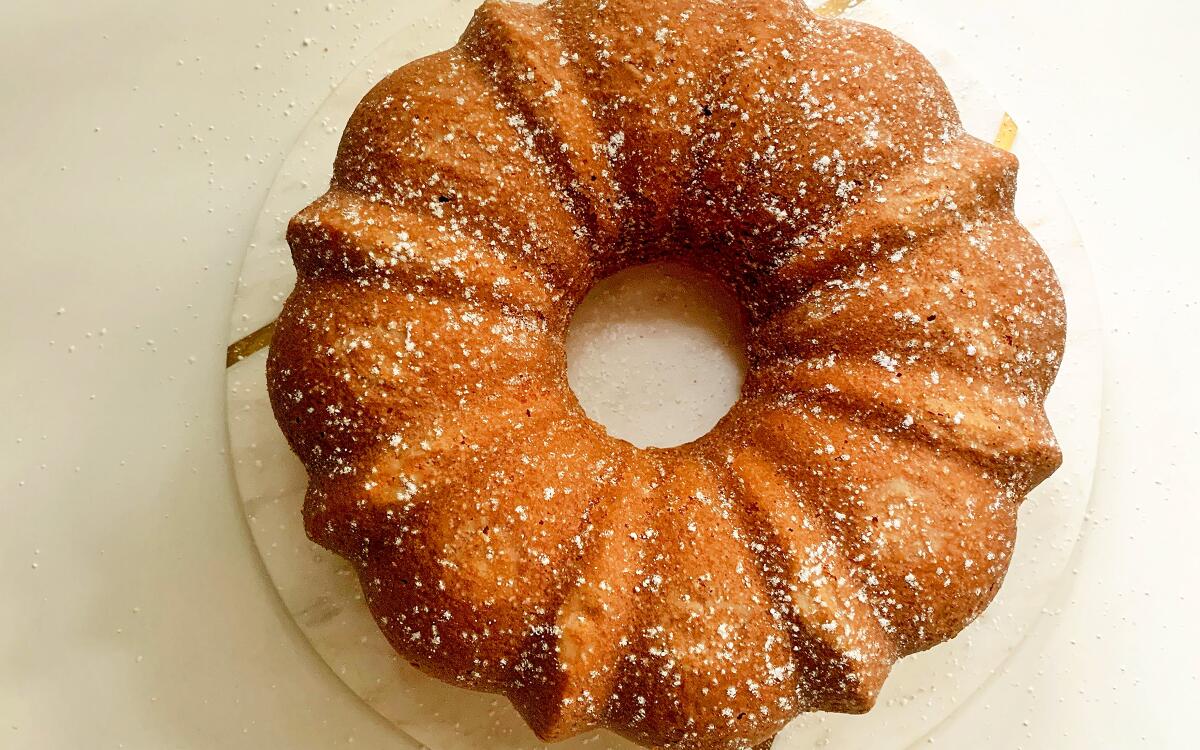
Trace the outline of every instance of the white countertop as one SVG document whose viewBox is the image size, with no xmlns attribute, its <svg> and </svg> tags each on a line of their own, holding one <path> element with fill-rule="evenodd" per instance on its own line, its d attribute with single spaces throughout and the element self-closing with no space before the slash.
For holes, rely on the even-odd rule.
<svg viewBox="0 0 1200 750">
<path fill-rule="evenodd" d="M 253 3 L 217 0 L 201 4 L 57 0 L 0 9 L 0 223 L 5 249 L 0 277 L 0 332 L 4 355 L 0 409 L 0 602 L 0 748 L 280 748 L 385 747 L 393 730 L 326 672 L 279 604 L 248 537 L 226 453 L 224 349 L 231 299 L 251 228 L 281 159 L 328 90 L 424 5 L 397 1 Z M 1200 62 L 1193 39 L 1200 11 L 1182 0 L 1138 8 L 1122 2 L 984 4 L 931 0 L 910 5 L 943 28 L 947 41 L 1001 95 L 1054 170 L 1090 249 L 1109 334 L 1105 424 L 1096 494 L 1073 585 L 1015 660 L 930 741 L 936 746 L 1006 748 L 1191 747 L 1190 714 L 1200 693 L 1200 659 L 1192 643 L 1200 562 L 1193 551 L 1200 515 L 1200 401 L 1194 388 L 1200 256 L 1195 203 L 1200 194 Z M 458 19 L 467 18 L 475 0 L 451 2 Z"/>
</svg>

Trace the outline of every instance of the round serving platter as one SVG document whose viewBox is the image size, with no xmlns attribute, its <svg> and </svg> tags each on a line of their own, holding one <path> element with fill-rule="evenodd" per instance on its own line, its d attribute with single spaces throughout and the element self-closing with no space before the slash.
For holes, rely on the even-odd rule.
<svg viewBox="0 0 1200 750">
<path fill-rule="evenodd" d="M 264 362 L 273 321 L 296 279 L 283 233 L 289 217 L 325 190 L 342 127 L 364 93 L 387 73 L 413 59 L 452 45 L 473 11 L 472 3 L 448 0 L 423 9 L 423 18 L 407 25 L 336 88 L 318 110 L 287 157 L 272 186 L 248 248 L 233 308 L 228 357 L 228 417 L 230 449 L 245 514 L 266 570 L 288 612 L 335 676 L 397 728 L 397 747 L 511 750 L 543 747 L 504 698 L 455 688 L 419 673 L 395 655 L 374 624 L 349 565 L 305 538 L 300 512 L 306 482 L 303 468 L 291 453 L 272 416 L 265 386 Z M 860 716 L 818 714 L 799 717 L 776 739 L 777 750 L 837 747 L 906 748 L 926 736 L 974 695 L 1022 644 L 1063 585 L 1091 495 L 1100 427 L 1103 372 L 1100 320 L 1087 256 L 1070 214 L 1036 154 L 1019 134 L 1015 121 L 973 77 L 969 66 L 940 44 L 936 25 L 923 21 L 901 0 L 834 1 L 819 9 L 886 27 L 922 49 L 942 74 L 956 98 L 969 131 L 1015 152 L 1021 159 L 1017 213 L 1049 254 L 1065 290 L 1069 322 L 1066 354 L 1047 408 L 1064 453 L 1063 467 L 1031 495 L 1021 509 L 1018 544 L 1006 582 L 991 608 L 954 640 L 898 663 L 871 713 Z M 563 750 L 635 747 L 615 735 L 600 730 L 554 745 Z"/>
</svg>

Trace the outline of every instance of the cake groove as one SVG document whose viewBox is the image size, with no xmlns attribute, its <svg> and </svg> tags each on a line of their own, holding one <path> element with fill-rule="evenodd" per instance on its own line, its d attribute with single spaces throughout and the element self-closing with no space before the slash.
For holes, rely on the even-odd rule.
<svg viewBox="0 0 1200 750">
<path fill-rule="evenodd" d="M 568 51 L 542 6 L 527 6 L 489 2 L 481 6 L 465 36 L 480 65 L 496 87 L 500 99 L 516 113 L 517 126 L 538 144 L 537 153 L 547 164 L 566 205 L 581 224 L 591 243 L 612 244 L 617 233 L 614 207 L 620 204 L 619 188 L 611 182 L 609 160 L 600 158 L 592 145 L 606 141 L 586 107 L 587 96 L 576 74 Z M 560 61 L 553 75 L 547 74 L 548 59 L 557 52 Z"/>
</svg>

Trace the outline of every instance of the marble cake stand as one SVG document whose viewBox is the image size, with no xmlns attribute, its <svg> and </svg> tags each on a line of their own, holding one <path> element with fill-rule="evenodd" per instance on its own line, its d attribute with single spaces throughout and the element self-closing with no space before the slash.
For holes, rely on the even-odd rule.
<svg viewBox="0 0 1200 750">
<path fill-rule="evenodd" d="M 373 83 L 407 61 L 452 44 L 469 17 L 471 3 L 445 2 L 429 12 L 429 23 L 399 33 L 331 93 L 288 156 L 266 200 L 246 258 L 232 314 L 228 376 L 228 418 L 231 452 L 246 518 L 263 561 L 285 607 L 331 671 L 330 679 L 339 679 L 397 728 L 396 747 L 513 749 L 543 747 L 504 698 L 451 687 L 419 673 L 394 655 L 367 613 L 355 576 L 345 562 L 306 540 L 299 515 L 306 479 L 272 418 L 265 388 L 263 344 L 269 339 L 271 323 L 295 280 L 283 233 L 288 218 L 324 190 L 341 129 L 356 103 Z M 779 735 L 775 748 L 848 747 L 903 748 L 919 741 L 991 679 L 1065 593 L 1072 554 L 1078 542 L 1091 492 L 1101 419 L 1102 341 L 1088 258 L 1068 211 L 1036 155 L 1017 134 L 1011 118 L 972 77 L 967 66 L 942 49 L 934 25 L 919 22 L 898 0 L 870 0 L 847 10 L 848 2 L 826 3 L 826 9 L 889 28 L 916 45 L 931 58 L 955 94 L 969 131 L 1005 144 L 1022 157 L 1017 213 L 1047 250 L 1064 285 L 1069 319 L 1067 354 L 1047 408 L 1064 451 L 1064 466 L 1031 496 L 1021 509 L 1019 539 L 1007 581 L 993 605 L 955 640 L 898 663 L 875 709 L 864 717 L 823 714 L 800 717 Z M 607 732 L 592 732 L 555 745 L 561 749 L 632 748 L 631 744 Z M 718 359 L 702 376 L 729 380 L 729 370 Z M 669 341 L 688 335 L 668 321 L 659 335 Z M 606 394 L 612 418 L 621 418 L 622 399 Z M 605 329 L 603 315 L 590 326 L 599 336 Z M 622 342 L 636 363 L 638 343 Z"/>
</svg>

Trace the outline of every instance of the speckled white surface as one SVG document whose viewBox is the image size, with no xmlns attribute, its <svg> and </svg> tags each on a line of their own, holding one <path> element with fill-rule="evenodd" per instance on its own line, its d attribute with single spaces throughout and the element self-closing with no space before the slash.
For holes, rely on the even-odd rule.
<svg viewBox="0 0 1200 750">
<path fill-rule="evenodd" d="M 331 89 L 379 45 L 428 14 L 425 4 L 390 0 L 168 3 L 155 0 L 8 3 L 0 13 L 0 154 L 4 263 L 0 278 L 0 333 L 6 367 L 0 369 L 0 602 L 0 747 L 75 750 L 79 748 L 343 748 L 395 746 L 395 730 L 331 674 L 281 606 L 246 529 L 227 454 L 224 353 L 238 269 L 270 184 L 308 119 Z M 1106 340 L 1105 421 L 1093 505 L 1067 580 L 1020 650 L 961 710 L 917 746 L 1047 749 L 1193 747 L 1200 656 L 1193 645 L 1200 483 L 1200 399 L 1193 382 L 1200 355 L 1191 343 L 1200 320 L 1194 279 L 1200 271 L 1194 222 L 1200 104 L 1185 93 L 1200 88 L 1193 38 L 1200 7 L 1178 0 L 1136 6 L 1114 0 L 1077 3 L 907 1 L 939 41 L 983 76 L 1034 139 L 1082 228 L 1100 291 Z M 475 3 L 450 1 L 456 20 L 430 24 L 433 33 L 453 36 Z"/>
<path fill-rule="evenodd" d="M 900 662 L 868 716 L 811 715 L 798 719 L 776 740 L 779 750 L 826 744 L 836 747 L 907 747 L 935 727 L 973 694 L 1019 646 L 1063 580 L 1090 498 L 1100 424 L 1102 365 L 1100 323 L 1086 254 L 1070 216 L 1032 150 L 1018 137 L 1016 152 L 1023 159 L 1017 211 L 1053 260 L 1065 289 L 1069 322 L 1067 353 L 1047 408 L 1064 451 L 1064 466 L 1022 507 L 1018 546 L 1005 587 L 986 614 L 953 642 Z M 252 533 L 283 602 L 321 657 L 355 693 L 409 736 L 435 750 L 482 747 L 510 750 L 542 746 L 503 698 L 455 689 L 423 676 L 395 657 L 369 615 L 350 566 L 305 539 L 299 513 L 306 480 L 273 421 L 263 379 L 264 352 L 231 367 L 229 379 L 231 453 Z M 715 331 L 714 320 L 700 321 L 687 305 L 676 299 L 650 338 L 636 326 L 616 326 L 625 305 L 610 296 L 607 328 L 588 315 L 571 339 L 572 383 L 585 405 L 596 404 L 607 422 L 645 440 L 672 445 L 694 437 L 724 412 L 705 401 L 708 392 L 738 391 L 736 365 L 719 356 L 720 347 L 696 338 L 697 330 Z M 281 232 L 289 216 L 324 190 L 340 128 L 365 88 L 386 72 L 422 54 L 453 43 L 454 33 L 444 37 L 413 28 L 392 38 L 326 100 L 286 160 L 270 192 L 246 260 L 234 309 L 231 342 L 273 319 L 294 278 Z M 893 29 L 929 55 L 954 92 L 969 130 L 990 140 L 1006 111 L 972 78 L 970 68 L 946 50 L 913 12 L 901 12 L 891 0 L 874 0 L 853 10 L 853 16 Z M 663 411 L 677 419 L 640 430 L 637 423 L 653 417 L 654 397 L 629 386 L 660 375 L 654 367 L 665 345 L 682 358 L 678 374 L 692 369 L 698 377 L 677 379 L 676 400 Z M 618 351 L 627 378 L 588 377 L 579 370 L 581 361 L 600 362 L 602 351 Z M 634 747 L 608 733 L 591 733 L 557 745 L 564 748 Z M 642 292 L 654 296 L 654 281 L 642 278 Z"/>
</svg>

